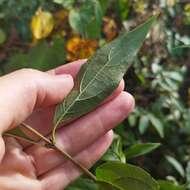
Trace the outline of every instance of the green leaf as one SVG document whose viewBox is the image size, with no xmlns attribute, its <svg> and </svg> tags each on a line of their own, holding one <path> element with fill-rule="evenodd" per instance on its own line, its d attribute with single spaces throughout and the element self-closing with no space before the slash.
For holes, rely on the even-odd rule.
<svg viewBox="0 0 190 190">
<path fill-rule="evenodd" d="M 63 64 L 65 61 L 66 57 L 64 45 L 64 40 L 59 38 L 55 38 L 57 39 L 54 39 L 51 45 L 50 45 L 45 41 L 40 42 L 27 53 L 20 53 L 13 56 L 11 58 L 8 64 L 6 64 L 5 68 L 6 72 L 8 72 L 19 69 L 24 68 L 31 68 L 40 70 L 45 71 L 56 67 Z"/>
<path fill-rule="evenodd" d="M 177 71 L 169 71 L 171 72 L 166 71 L 165 73 L 164 71 L 164 76 L 172 79 L 178 82 L 182 82 L 184 78 L 181 72 Z"/>
<path fill-rule="evenodd" d="M 0 44 L 3 44 L 6 40 L 7 37 L 5 32 L 1 29 L 0 30 Z"/>
<path fill-rule="evenodd" d="M 171 182 L 162 180 L 159 180 L 158 182 L 160 186 L 160 190 L 186 190 L 186 188 L 182 186 L 176 185 Z"/>
<path fill-rule="evenodd" d="M 175 47 L 171 50 L 174 50 L 179 49 L 190 48 L 190 43 L 189 45 L 187 44 L 188 45 L 183 45 Z"/>
<path fill-rule="evenodd" d="M 7 0 L 0 0 L 0 5 L 1 5 Z"/>
<path fill-rule="evenodd" d="M 115 1 L 114 5 L 117 13 L 118 15 L 122 21 L 126 20 L 131 10 L 131 4 L 132 4 L 130 0 L 118 0 L 116 1 Z"/>
<path fill-rule="evenodd" d="M 126 152 L 126 158 L 129 159 L 144 155 L 149 153 L 156 149 L 160 146 L 160 143 L 145 143 L 143 144 L 136 144 L 131 146 Z"/>
<path fill-rule="evenodd" d="M 190 161 L 188 161 L 186 168 L 186 179 L 188 187 L 190 188 Z"/>
<path fill-rule="evenodd" d="M 136 114 L 130 114 L 128 118 L 129 125 L 132 127 L 135 127 L 136 125 L 137 120 L 138 118 Z"/>
<path fill-rule="evenodd" d="M 183 178 L 185 176 L 185 172 L 183 167 L 178 160 L 177 160 L 173 157 L 168 155 L 167 154 L 166 159 L 176 170 Z"/>
<path fill-rule="evenodd" d="M 103 157 L 102 160 L 105 161 L 119 161 L 123 163 L 126 163 L 126 160 L 125 155 L 122 149 L 123 145 L 122 147 L 122 142 L 121 137 L 117 136 L 116 136 L 111 146 L 107 152 Z"/>
<path fill-rule="evenodd" d="M 54 125 L 53 134 L 57 127 L 64 122 L 68 122 L 77 118 L 93 110 L 115 90 L 119 84 L 129 66 L 130 66 L 147 35 L 151 27 L 156 19 L 156 15 L 146 22 L 127 34 L 122 35 L 121 37 L 115 40 L 111 44 L 106 45 L 96 52 L 94 56 L 89 59 L 86 64 L 83 65 L 76 79 L 74 88 L 61 104 L 58 105 L 54 116 Z"/>
<path fill-rule="evenodd" d="M 97 184 L 99 185 L 99 190 L 122 190 L 122 189 L 118 187 L 113 185 L 114 184 L 111 184 L 104 182 L 99 181 Z"/>
<path fill-rule="evenodd" d="M 121 190 L 121 189 L 110 184 L 105 182 L 101 182 L 99 181 L 96 183 L 89 179 L 85 178 L 80 178 L 66 188 L 65 190 Z"/>
<path fill-rule="evenodd" d="M 21 129 L 23 127 L 19 126 L 15 128 L 4 133 L 3 135 L 17 138 L 24 140 L 33 144 L 37 144 L 37 142 L 35 141 Z"/>
<path fill-rule="evenodd" d="M 103 13 L 107 13 L 106 12 L 110 4 L 110 1 L 108 0 L 99 0 L 100 4 L 102 8 Z"/>
<path fill-rule="evenodd" d="M 102 165 L 96 169 L 96 175 L 98 180 L 104 182 L 109 183 L 123 190 L 139 190 L 139 186 L 141 190 L 159 190 L 159 188 L 158 184 L 147 172 L 140 168 L 129 164 L 124 164 L 117 162 L 109 162 L 107 163 Z"/>
<path fill-rule="evenodd" d="M 66 188 L 65 190 L 99 190 L 98 186 L 91 180 L 86 178 L 80 178 Z"/>
<path fill-rule="evenodd" d="M 90 38 L 94 39 L 95 38 L 99 38 L 101 33 L 101 29 L 102 19 L 103 14 L 101 6 L 98 0 L 86 0 L 88 1 L 84 1 L 83 5 L 79 8 L 81 9 L 75 8 L 74 8 L 70 11 L 69 16 L 69 22 L 74 31 L 75 31 L 80 34 L 84 37 L 86 38 Z"/>
<path fill-rule="evenodd" d="M 144 115 L 140 117 L 139 124 L 139 130 L 141 134 L 144 134 L 146 130 L 148 127 L 149 121 L 149 117 L 146 115 Z"/>
<path fill-rule="evenodd" d="M 53 0 L 54 3 L 60 4 L 64 7 L 68 9 L 71 9 L 74 5 L 76 2 L 76 0 Z"/>
<path fill-rule="evenodd" d="M 164 138 L 164 127 L 162 123 L 157 117 L 152 114 L 149 114 L 148 116 L 150 121 L 155 128 L 159 134 L 161 138 Z"/>
</svg>

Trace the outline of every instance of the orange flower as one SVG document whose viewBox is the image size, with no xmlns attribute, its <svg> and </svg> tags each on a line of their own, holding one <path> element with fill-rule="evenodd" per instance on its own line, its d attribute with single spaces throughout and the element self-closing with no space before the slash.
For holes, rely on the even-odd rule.
<svg viewBox="0 0 190 190">
<path fill-rule="evenodd" d="M 117 26 L 114 20 L 110 18 L 106 17 L 104 17 L 104 25 L 103 30 L 107 41 L 110 41 L 115 38 L 118 32 Z"/>
<path fill-rule="evenodd" d="M 77 37 L 72 37 L 72 38 L 68 40 L 66 47 L 68 53 L 67 58 L 68 61 L 73 61 L 79 59 L 83 59 L 88 58 L 92 55 L 93 55 L 96 50 L 98 46 L 98 42 L 96 40 L 92 40 L 82 39 L 81 38 L 76 36 Z"/>
</svg>

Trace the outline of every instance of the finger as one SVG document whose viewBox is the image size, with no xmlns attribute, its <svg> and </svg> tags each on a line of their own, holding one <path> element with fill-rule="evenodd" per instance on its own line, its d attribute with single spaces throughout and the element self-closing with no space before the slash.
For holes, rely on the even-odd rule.
<svg viewBox="0 0 190 190">
<path fill-rule="evenodd" d="M 72 156 L 76 155 L 78 153 L 84 149 L 90 144 L 91 144 L 106 133 L 111 129 L 118 125 L 121 121 L 125 119 L 131 110 L 133 109 L 134 103 L 132 96 L 125 92 L 123 92 L 117 97 L 112 101 L 102 106 L 93 112 L 74 122 L 66 127 L 59 129 L 57 133 L 57 144 L 61 147 Z M 37 146 L 33 146 L 25 150 L 25 151 L 33 157 L 35 161 L 35 165 L 39 174 L 44 173 L 53 168 L 56 167 L 64 162 L 63 158 L 55 151 L 51 149 L 46 149 L 42 147 Z"/>
<path fill-rule="evenodd" d="M 68 74 L 72 75 L 73 78 L 76 78 L 76 76 L 78 73 L 82 65 L 86 63 L 88 61 L 85 59 L 81 59 L 83 60 L 78 60 L 64 65 L 49 71 L 48 72 L 55 75 L 64 74 Z M 104 103 L 108 101 L 109 101 L 115 97 L 119 94 L 121 93 L 121 92 L 124 88 L 124 80 L 122 80 L 119 85 L 117 89 L 112 93 L 112 95 L 105 100 Z"/>
<path fill-rule="evenodd" d="M 3 118 L 0 123 L 0 133 L 7 130 L 14 126 L 14 127 L 21 123 L 33 112 L 35 108 L 42 108 L 53 105 L 61 101 L 69 92 L 73 86 L 73 78 L 69 75 L 63 75 L 55 76 L 35 70 L 29 69 L 23 69 L 4 76 L 0 78 L 0 90 L 1 94 L 0 105 L 1 109 L 0 110 L 0 118 Z"/>
<path fill-rule="evenodd" d="M 54 114 L 55 106 L 53 106 L 42 110 L 38 110 L 31 115 L 25 122 L 37 130 L 41 133 L 45 135 L 49 134 L 51 130 L 52 126 L 53 114 Z M 68 74 L 75 78 L 82 65 L 88 60 L 85 59 L 81 59 L 83 60 L 79 60 L 63 65 L 51 70 L 47 71 L 48 74 L 55 75 L 59 75 Z M 33 139 L 37 141 L 39 139 L 37 136 L 30 132 L 25 130 L 26 135 L 27 134 Z M 31 144 L 27 142 L 19 139 L 20 144 L 23 146 L 23 149 Z M 124 87 L 124 81 L 123 83 L 123 89 Z"/>
<path fill-rule="evenodd" d="M 55 105 L 44 110 L 38 110 L 31 115 L 31 117 L 26 120 L 26 123 L 30 125 L 34 128 L 38 130 L 40 132 L 45 135 L 49 134 L 52 128 L 52 122 L 55 109 Z M 109 102 L 110 101 L 116 97 L 123 91 L 124 87 L 124 81 L 122 80 L 120 84 L 116 90 L 115 90 L 111 96 L 106 99 L 103 103 Z"/>
<path fill-rule="evenodd" d="M 0 169 L 0 189 L 3 190 L 36 190 L 40 190 L 41 189 L 41 185 L 39 181 L 37 179 L 35 173 L 35 169 L 29 156 L 26 155 L 22 150 L 22 148 L 14 138 L 7 137 L 9 138 L 5 138 L 6 152 L 1 162 Z"/>
<path fill-rule="evenodd" d="M 68 74 L 72 75 L 73 78 L 76 78 L 76 76 L 78 73 L 82 65 L 86 63 L 87 61 L 86 59 L 82 59 L 82 60 L 75 61 L 65 65 L 59 67 L 55 69 L 49 71 L 49 73 L 56 75 L 63 74 Z M 107 102 L 114 98 L 115 97 L 123 91 L 124 87 L 125 83 L 124 85 L 124 80 L 122 80 L 118 86 L 118 87 L 112 94 L 111 96 L 106 99 L 103 103 Z"/>
<path fill-rule="evenodd" d="M 66 64 L 56 68 L 49 71 L 47 72 L 53 75 L 68 74 L 69 74 L 74 78 L 75 78 L 80 69 L 82 65 L 86 63 L 87 60 L 85 59 L 81 59 L 83 60 L 79 60 Z"/>
<path fill-rule="evenodd" d="M 48 108 L 44 110 L 39 110 L 31 115 L 26 121 L 27 125 L 28 124 L 37 130 L 42 134 L 46 136 L 47 135 L 51 132 L 53 125 L 52 127 L 52 122 L 55 110 L 55 106 Z M 103 103 L 109 102 L 110 101 L 119 95 L 124 88 L 124 81 L 122 80 L 120 84 L 116 90 L 115 90 L 111 96 L 106 99 Z M 25 131 L 31 138 L 37 141 L 40 139 L 35 135 L 29 132 Z M 20 140 L 22 141 L 19 141 L 22 145 L 25 148 L 31 145 L 30 144 L 24 141 Z"/>
<path fill-rule="evenodd" d="M 42 185 L 43 188 L 49 190 L 53 189 L 56 190 L 60 190 L 67 186 L 70 183 L 80 176 L 82 174 L 80 170 L 70 162 L 66 162 L 66 163 L 58 167 L 46 174 L 41 177 Z M 77 155 L 74 159 L 76 160 L 83 165 L 88 168 L 92 167 L 96 161 L 100 159 L 101 157 L 106 151 L 111 144 L 113 136 L 112 130 L 108 133 L 102 137 L 93 144 L 88 147 Z"/>
<path fill-rule="evenodd" d="M 39 110 L 31 115 L 26 121 L 26 123 L 30 125 L 44 135 L 47 135 L 51 132 L 52 128 L 52 122 L 55 108 L 54 106 L 43 110 Z M 80 60 L 64 65 L 52 70 L 48 71 L 49 73 L 53 75 L 68 74 L 72 75 L 73 78 L 75 78 L 80 68 L 86 61 L 85 58 L 84 60 Z M 121 93 L 121 92 L 124 88 L 124 81 L 122 80 L 118 87 L 113 93 L 107 100 L 102 103 L 105 103 L 106 101 L 110 101 L 119 94 Z M 21 140 L 20 143 L 25 147 L 29 146 L 30 144 L 26 142 Z M 29 134 L 31 137 L 32 138 L 37 141 L 39 138 L 34 135 L 30 133 Z"/>
</svg>

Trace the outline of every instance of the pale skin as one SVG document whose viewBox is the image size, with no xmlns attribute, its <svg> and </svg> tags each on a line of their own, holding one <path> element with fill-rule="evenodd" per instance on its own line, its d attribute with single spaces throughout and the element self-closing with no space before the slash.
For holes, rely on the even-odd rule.
<svg viewBox="0 0 190 190">
<path fill-rule="evenodd" d="M 41 133 L 46 137 L 50 133 L 52 126 L 52 121 L 55 105 L 64 99 L 70 91 L 74 84 L 73 80 L 79 70 L 81 65 L 86 61 L 80 60 L 57 68 L 46 73 L 29 69 L 20 70 L 4 76 L 0 78 L 0 168 L 0 190 L 63 190 L 69 184 L 76 179 L 82 174 L 80 170 L 70 162 L 66 160 L 58 153 L 54 150 L 35 145 L 30 144 L 11 137 L 2 137 L 4 132 L 19 125 L 20 123 L 25 122 L 30 125 Z M 124 85 L 123 80 L 119 86 L 111 96 L 101 105 L 97 109 L 73 122 L 64 126 L 57 131 L 57 143 L 60 147 L 71 155 L 79 162 L 88 168 L 92 167 L 95 162 L 104 154 L 111 144 L 113 136 L 112 129 L 123 120 L 124 120 L 133 109 L 134 105 L 134 98 L 128 93 L 123 91 Z M 29 134 L 37 140 L 36 136 Z"/>
</svg>

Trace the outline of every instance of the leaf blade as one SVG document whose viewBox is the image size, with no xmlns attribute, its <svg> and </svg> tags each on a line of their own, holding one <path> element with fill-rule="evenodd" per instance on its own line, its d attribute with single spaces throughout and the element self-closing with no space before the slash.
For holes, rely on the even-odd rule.
<svg viewBox="0 0 190 190">
<path fill-rule="evenodd" d="M 55 133 L 56 129 L 60 124 L 64 122 L 68 122 L 77 118 L 91 111 L 96 108 L 99 104 L 113 92 L 118 85 L 126 71 L 135 57 L 142 44 L 146 37 L 149 30 L 155 21 L 157 17 L 155 15 L 146 22 L 127 34 L 125 34 L 111 43 L 98 50 L 96 54 L 91 58 L 88 61 L 85 65 L 83 65 L 79 73 L 75 82 L 75 86 L 69 95 L 62 103 L 57 106 L 56 111 L 54 117 L 54 123 L 53 134 Z"/>
<path fill-rule="evenodd" d="M 126 154 L 126 158 L 129 159 L 144 155 L 149 153 L 156 149 L 160 146 L 160 143 L 143 143 L 141 144 L 136 144 L 132 146 L 127 150 L 125 154 Z"/>
<path fill-rule="evenodd" d="M 158 180 L 158 182 L 160 186 L 160 190 L 185 190 L 186 189 L 185 186 L 182 186 L 174 184 L 171 182 L 170 181 Z"/>
<path fill-rule="evenodd" d="M 7 136 L 18 138 L 33 144 L 38 144 L 38 143 L 25 133 L 21 128 L 21 126 L 19 126 L 15 128 L 6 132 L 2 135 Z"/>
<path fill-rule="evenodd" d="M 159 188 L 158 183 L 146 172 L 142 169 L 138 167 L 128 164 L 124 164 L 117 162 L 109 162 L 102 165 L 96 169 L 96 175 L 98 180 L 103 181 L 107 183 L 109 183 L 123 190 L 133 189 L 134 190 L 139 190 L 139 187 L 141 187 L 141 190 L 158 190 Z"/>
<path fill-rule="evenodd" d="M 165 157 L 168 162 L 172 165 L 179 174 L 183 177 L 185 176 L 185 172 L 183 167 L 180 162 L 173 157 L 168 155 L 165 156 Z"/>
</svg>

